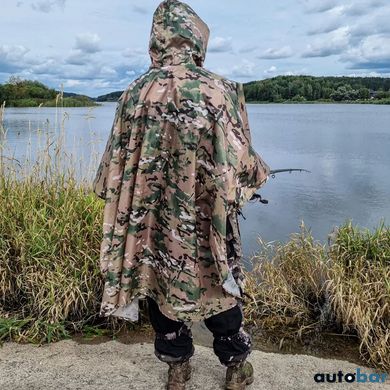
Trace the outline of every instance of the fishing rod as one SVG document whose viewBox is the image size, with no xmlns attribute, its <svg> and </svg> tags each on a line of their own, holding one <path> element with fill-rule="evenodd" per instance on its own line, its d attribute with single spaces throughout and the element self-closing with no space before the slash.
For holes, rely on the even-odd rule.
<svg viewBox="0 0 390 390">
<path fill-rule="evenodd" d="M 304 169 L 277 169 L 275 170 L 270 170 L 269 175 L 273 178 L 275 178 L 275 175 L 280 173 L 284 173 L 289 172 L 287 173 L 298 172 L 304 172 L 311 173 L 311 171 Z M 249 201 L 258 199 L 260 203 L 264 204 L 268 204 L 269 202 L 268 200 L 261 198 L 263 197 L 259 194 L 254 193 L 250 199 L 249 200 Z M 241 210 L 239 208 L 237 211 L 239 215 L 240 215 L 245 219 L 246 219 Z M 250 202 L 253 203 L 255 202 Z"/>
<path fill-rule="evenodd" d="M 275 178 L 275 175 L 281 173 L 285 172 L 289 172 L 290 173 L 295 171 L 300 172 L 305 172 L 310 173 L 312 172 L 305 169 L 278 169 L 276 170 L 271 170 L 270 172 L 270 176 L 273 178 Z"/>
</svg>

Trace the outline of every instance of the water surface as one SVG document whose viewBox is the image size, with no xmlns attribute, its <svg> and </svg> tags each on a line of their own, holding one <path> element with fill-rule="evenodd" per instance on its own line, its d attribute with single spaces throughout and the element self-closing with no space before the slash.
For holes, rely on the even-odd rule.
<svg viewBox="0 0 390 390">
<path fill-rule="evenodd" d="M 274 179 L 270 179 L 259 192 L 270 204 L 247 203 L 243 210 L 244 218 L 239 216 L 244 255 L 249 256 L 259 248 L 257 237 L 261 236 L 266 241 L 286 241 L 292 232 L 298 232 L 302 219 L 316 238 L 326 243 L 328 234 L 334 226 L 341 225 L 348 219 L 363 227 L 374 228 L 383 218 L 387 223 L 390 218 L 390 107 L 376 105 L 306 104 L 282 105 L 275 104 L 249 105 L 248 110 L 253 144 L 256 150 L 273 169 L 284 168 L 305 168 L 313 173 L 280 174 Z M 8 130 L 7 136 L 9 149 L 16 158 L 22 158 L 29 146 L 32 156 L 39 142 L 41 133 L 48 130 L 55 134 L 64 124 L 66 150 L 75 156 L 80 166 L 88 166 L 92 174 L 96 166 L 96 160 L 103 152 L 115 113 L 115 103 L 106 103 L 102 106 L 94 108 L 68 108 L 63 111 L 52 108 L 15 108 L 6 110 L 4 125 Z"/>
</svg>

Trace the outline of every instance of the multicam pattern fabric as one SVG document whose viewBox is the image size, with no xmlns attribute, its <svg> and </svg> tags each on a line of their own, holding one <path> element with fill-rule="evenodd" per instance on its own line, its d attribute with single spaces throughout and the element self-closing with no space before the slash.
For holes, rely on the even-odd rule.
<svg viewBox="0 0 390 390">
<path fill-rule="evenodd" d="M 161 2 L 154 15 L 150 43 L 151 66 L 147 72 L 131 83 L 119 99 L 112 129 L 93 184 L 94 192 L 105 201 L 100 267 L 106 279 L 100 312 L 101 316 L 114 316 L 133 321 L 132 308 L 137 310 L 138 298 L 148 296 L 157 302 L 163 314 L 174 320 L 191 321 L 201 320 L 236 305 L 244 284 L 239 264 L 241 254 L 237 212 L 266 181 L 270 169 L 252 147 L 251 138 L 242 85 L 219 76 L 203 68 L 209 33 L 208 27 L 187 4 L 174 0 Z M 234 250 L 228 253 L 229 244 Z"/>
</svg>

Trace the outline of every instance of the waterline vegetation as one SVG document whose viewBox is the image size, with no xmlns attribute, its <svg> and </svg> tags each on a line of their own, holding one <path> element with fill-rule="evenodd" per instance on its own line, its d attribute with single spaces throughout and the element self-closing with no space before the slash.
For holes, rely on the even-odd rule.
<svg viewBox="0 0 390 390">
<path fill-rule="evenodd" d="M 262 80 L 248 82 L 244 84 L 244 90 L 247 103 L 257 103 L 261 104 L 270 103 L 341 103 L 348 104 L 352 103 L 363 104 L 390 104 L 390 78 L 374 77 L 319 77 L 301 75 L 297 76 L 279 76 Z M 100 96 L 95 100 L 100 101 L 117 101 L 123 91 L 118 91 L 105 95 Z"/>
<path fill-rule="evenodd" d="M 317 77 L 300 75 L 302 76 L 278 76 L 273 78 L 249 82 L 244 84 L 245 95 L 248 102 L 255 103 L 346 103 L 373 104 L 390 104 L 390 78 L 372 77 Z"/>
<path fill-rule="evenodd" d="M 248 293 L 251 297 L 246 306 L 247 321 L 259 328 L 278 334 L 281 340 L 290 338 L 301 340 L 303 336 L 313 336 L 322 332 L 354 335 L 359 342 L 359 351 L 363 360 L 373 366 L 389 371 L 390 367 L 390 228 L 385 226 L 383 222 L 373 231 L 356 227 L 347 221 L 343 226 L 331 233 L 329 243 L 325 245 L 314 240 L 312 236 L 303 226 L 300 234 L 292 234 L 289 243 L 263 243 L 260 252 L 251 259 L 255 266 L 252 272 L 248 273 Z"/>
<path fill-rule="evenodd" d="M 97 167 L 96 155 L 91 151 L 91 161 L 85 173 L 77 172 L 78 158 L 64 152 L 65 133 L 64 128 L 66 111 L 60 106 L 54 134 L 47 132 L 39 143 L 41 147 L 36 159 L 16 160 L 6 149 L 6 132 L 0 138 L 0 341 L 13 340 L 20 342 L 50 342 L 70 337 L 78 332 L 114 335 L 129 324 L 114 318 L 100 318 L 98 313 L 103 287 L 103 280 L 99 270 L 99 248 L 101 240 L 101 227 L 104 202 L 94 195 L 91 188 L 91 175 Z M 247 273 L 248 282 L 245 312 L 248 325 L 277 333 L 281 340 L 288 338 L 300 339 L 304 335 L 315 335 L 322 332 L 333 332 L 338 334 L 353 333 L 358 341 L 362 358 L 370 365 L 390 371 L 390 228 L 381 223 L 375 231 L 364 231 L 347 223 L 334 232 L 327 245 L 315 241 L 311 234 L 302 227 L 301 233 L 292 235 L 288 243 L 262 243 L 256 256 L 251 259 L 253 270 Z"/>
<path fill-rule="evenodd" d="M 37 107 L 41 106 L 46 107 L 54 107 L 58 106 L 58 95 L 61 100 L 60 105 L 64 107 L 82 107 L 95 106 L 98 104 L 93 100 L 86 96 L 69 93 L 65 93 L 61 87 L 61 91 L 54 90 L 37 81 L 24 80 L 17 77 L 11 77 L 8 82 L 2 85 L 0 83 L 0 104 L 3 104 L 8 107 Z"/>
</svg>

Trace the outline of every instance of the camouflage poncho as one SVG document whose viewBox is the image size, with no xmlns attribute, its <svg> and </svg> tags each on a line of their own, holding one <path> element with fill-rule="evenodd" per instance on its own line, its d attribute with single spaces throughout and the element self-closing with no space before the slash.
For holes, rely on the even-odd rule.
<svg viewBox="0 0 390 390">
<path fill-rule="evenodd" d="M 157 301 L 163 314 L 172 319 L 188 321 L 201 320 L 236 305 L 244 287 L 240 267 L 241 245 L 236 211 L 268 180 L 269 168 L 251 146 L 251 139 L 242 84 L 225 79 L 203 68 L 209 33 L 208 27 L 188 5 L 175 0 L 161 2 L 154 15 L 150 43 L 151 68 L 131 84 L 119 99 L 110 136 L 93 184 L 95 193 L 105 200 L 103 235 L 101 247 L 100 267 L 105 279 L 100 316 L 112 315 L 132 321 L 138 318 L 138 298 L 149 296 Z"/>
</svg>

